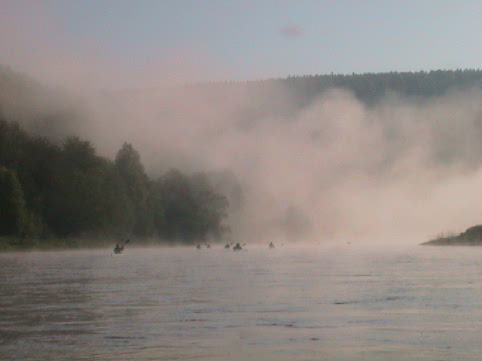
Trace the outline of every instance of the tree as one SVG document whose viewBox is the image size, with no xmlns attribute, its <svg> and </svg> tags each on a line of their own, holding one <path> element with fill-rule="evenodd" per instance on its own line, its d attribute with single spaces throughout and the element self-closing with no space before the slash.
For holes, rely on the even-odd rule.
<svg viewBox="0 0 482 361">
<path fill-rule="evenodd" d="M 59 162 L 52 180 L 52 187 L 49 191 L 46 201 L 45 214 L 47 223 L 55 235 L 63 237 L 78 235 L 97 227 L 99 219 L 98 208 L 98 195 L 99 179 L 97 170 L 98 160 L 95 154 L 95 150 L 89 142 L 81 140 L 76 137 L 70 137 L 65 140 L 62 147 Z"/>
<path fill-rule="evenodd" d="M 220 238 L 227 230 L 222 221 L 227 215 L 228 202 L 226 197 L 214 191 L 206 175 L 201 173 L 189 177 L 177 170 L 171 170 L 160 179 L 155 187 L 158 201 L 154 202 L 156 209 L 162 209 L 162 217 L 157 218 L 163 223 L 156 222 L 158 232 L 161 236 L 170 240 L 177 240 L 186 243 L 205 239 L 209 237 Z"/>
<path fill-rule="evenodd" d="M 130 226 L 134 221 L 134 214 L 131 208 L 131 204 L 128 197 L 125 186 L 113 162 L 103 158 L 98 171 L 102 174 L 99 191 L 100 200 L 99 209 L 99 214 L 102 218 L 102 230 L 104 233 L 113 234 L 119 237 L 123 236 L 130 231 Z"/>
<path fill-rule="evenodd" d="M 163 184 L 163 180 L 164 179 L 160 178 L 155 181 L 152 181 L 150 187 L 151 191 L 150 196 L 150 203 L 152 215 L 153 225 L 156 231 L 157 235 L 165 236 L 167 228 L 166 211 L 166 205 Z"/>
<path fill-rule="evenodd" d="M 115 164 L 120 176 L 126 187 L 126 191 L 134 211 L 134 221 L 131 228 L 133 234 L 143 237 L 147 237 L 152 235 L 154 228 L 152 216 L 148 202 L 149 194 L 149 181 L 140 159 L 139 153 L 134 149 L 132 145 L 128 143 L 124 143 L 122 147 L 116 155 Z"/>
<path fill-rule="evenodd" d="M 172 170 L 159 179 L 157 188 L 159 192 L 158 197 L 162 197 L 165 227 L 156 229 L 160 236 L 171 241 L 175 241 L 179 240 L 188 243 L 194 238 L 194 232 L 190 221 L 192 218 L 192 208 L 189 206 L 192 204 L 189 181 L 187 177 L 178 170 Z M 156 202 L 157 207 L 159 207 L 160 202 Z"/>
<path fill-rule="evenodd" d="M 95 154 L 95 150 L 90 142 L 75 137 L 65 140 L 61 152 L 61 159 L 52 180 L 53 184 L 46 197 L 46 204 L 44 212 L 47 223 L 55 235 L 63 237 L 69 236 L 111 234 L 120 229 L 124 229 L 132 218 L 128 210 L 129 206 L 125 188 L 115 166 L 112 162 L 99 157 Z"/>
<path fill-rule="evenodd" d="M 0 235 L 18 235 L 22 234 L 24 228 L 26 217 L 26 211 L 25 202 L 22 189 L 15 172 L 6 168 L 7 167 L 0 166 Z"/>
<path fill-rule="evenodd" d="M 191 179 L 191 186 L 194 200 L 196 232 L 201 238 L 212 237 L 216 239 L 220 239 L 228 229 L 224 226 L 223 221 L 228 215 L 227 211 L 229 204 L 227 197 L 225 195 L 217 193 L 213 188 L 206 174 L 202 173 L 197 173 Z"/>
</svg>

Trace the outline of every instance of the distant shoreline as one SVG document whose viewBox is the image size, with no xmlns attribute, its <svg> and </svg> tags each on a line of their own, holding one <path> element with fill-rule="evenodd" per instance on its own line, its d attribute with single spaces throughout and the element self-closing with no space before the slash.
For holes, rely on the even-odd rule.
<svg viewBox="0 0 482 361">
<path fill-rule="evenodd" d="M 32 239 L 26 239 L 4 236 L 0 238 L 0 253 L 13 252 L 47 251 L 66 250 L 89 249 L 98 249 L 111 247 L 115 247 L 115 241 L 111 240 L 87 239 L 80 238 L 62 239 L 53 238 L 47 241 L 46 240 Z"/>
<path fill-rule="evenodd" d="M 0 236 L 0 254 L 12 252 L 40 252 L 63 251 L 89 250 L 104 249 L 113 249 L 117 243 L 123 244 L 126 239 L 119 239 L 107 238 L 103 239 L 95 238 L 74 238 L 60 239 L 54 238 L 47 240 L 23 239 L 14 237 Z M 174 242 L 155 238 L 151 239 L 134 239 L 128 244 L 127 249 L 134 248 L 157 247 L 175 247 L 179 246 L 192 247 L 197 243 Z M 221 242 L 212 241 L 211 245 L 220 244 L 225 245 Z"/>
<path fill-rule="evenodd" d="M 482 246 L 482 225 L 477 225 L 467 229 L 466 231 L 458 235 L 441 236 L 435 239 L 431 240 L 427 242 L 421 243 L 421 245 L 438 246 Z"/>
</svg>

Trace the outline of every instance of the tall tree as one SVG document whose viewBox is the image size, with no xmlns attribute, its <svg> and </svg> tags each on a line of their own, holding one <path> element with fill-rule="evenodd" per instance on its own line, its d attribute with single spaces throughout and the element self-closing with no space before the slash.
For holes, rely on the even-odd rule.
<svg viewBox="0 0 482 361">
<path fill-rule="evenodd" d="M 0 166 L 0 235 L 20 235 L 23 231 L 26 218 L 26 211 L 25 202 L 22 189 L 15 172 L 6 168 L 7 167 Z"/>
<path fill-rule="evenodd" d="M 178 170 L 171 170 L 159 181 L 162 185 L 157 186 L 162 188 L 163 214 L 164 218 L 161 218 L 164 228 L 159 228 L 158 231 L 161 236 L 170 240 L 176 240 L 186 243 L 190 243 L 211 237 L 220 239 L 227 230 L 223 223 L 224 219 L 227 215 L 228 202 L 226 197 L 215 192 L 206 175 L 202 174 L 197 174 L 191 177 L 186 176 Z"/>
<path fill-rule="evenodd" d="M 49 193 L 45 210 L 46 221 L 54 234 L 64 237 L 78 235 L 97 228 L 99 220 L 98 208 L 98 196 L 99 180 L 97 168 L 99 163 L 92 145 L 88 141 L 84 141 L 76 137 L 70 137 L 65 140 L 61 150 L 61 157 L 53 179 L 53 186 Z"/>
<path fill-rule="evenodd" d="M 156 197 L 157 201 L 155 204 L 157 209 L 163 209 L 163 217 L 156 216 L 156 222 L 157 230 L 160 236 L 170 241 L 182 241 L 188 243 L 194 238 L 194 232 L 191 225 L 192 213 L 192 208 L 189 206 L 192 204 L 189 181 L 187 177 L 178 170 L 171 170 L 160 179 L 158 181 Z"/>
<path fill-rule="evenodd" d="M 128 143 L 124 143 L 122 147 L 118 152 L 116 156 L 115 163 L 117 169 L 126 187 L 127 194 L 134 210 L 134 221 L 131 230 L 133 234 L 143 237 L 151 236 L 154 229 L 152 215 L 148 202 L 149 196 L 149 181 L 140 159 L 139 153 L 134 149 L 132 145 Z"/>
</svg>

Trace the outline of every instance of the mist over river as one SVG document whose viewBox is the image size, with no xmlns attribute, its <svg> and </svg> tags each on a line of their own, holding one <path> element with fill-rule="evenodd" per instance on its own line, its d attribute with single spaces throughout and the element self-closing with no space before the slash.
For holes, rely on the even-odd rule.
<svg viewBox="0 0 482 361">
<path fill-rule="evenodd" d="M 352 244 L 297 246 L 279 245 L 271 251 L 266 245 L 248 245 L 241 251 L 225 250 L 222 245 L 213 245 L 211 249 L 179 248 L 128 248 L 123 256 L 112 256 L 111 249 L 97 250 L 0 254 L 0 359 L 5 360 L 274 360 L 451 360 L 480 360 L 482 353 L 482 247 L 364 247 Z"/>
</svg>

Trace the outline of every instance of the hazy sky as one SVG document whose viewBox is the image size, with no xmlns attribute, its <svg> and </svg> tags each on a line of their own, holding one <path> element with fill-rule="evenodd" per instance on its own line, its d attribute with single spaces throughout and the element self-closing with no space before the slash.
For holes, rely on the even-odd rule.
<svg viewBox="0 0 482 361">
<path fill-rule="evenodd" d="M 161 0 L 157 1 L 123 0 L 0 0 L 0 62 L 19 70 L 35 73 L 40 66 L 46 79 L 55 81 L 55 71 L 76 72 L 79 77 L 100 77 L 93 68 L 104 74 L 109 67 L 107 79 L 116 78 L 115 74 L 122 74 L 123 82 L 117 81 L 116 86 L 140 86 L 151 85 L 153 71 L 158 70 L 160 77 L 176 82 L 212 80 L 251 80 L 292 75 L 363 72 L 407 71 L 466 68 L 479 68 L 482 60 L 482 3 L 478 0 L 350 0 L 287 1 L 283 0 L 197 0 Z M 75 70 L 65 64 L 75 65 Z"/>
</svg>

